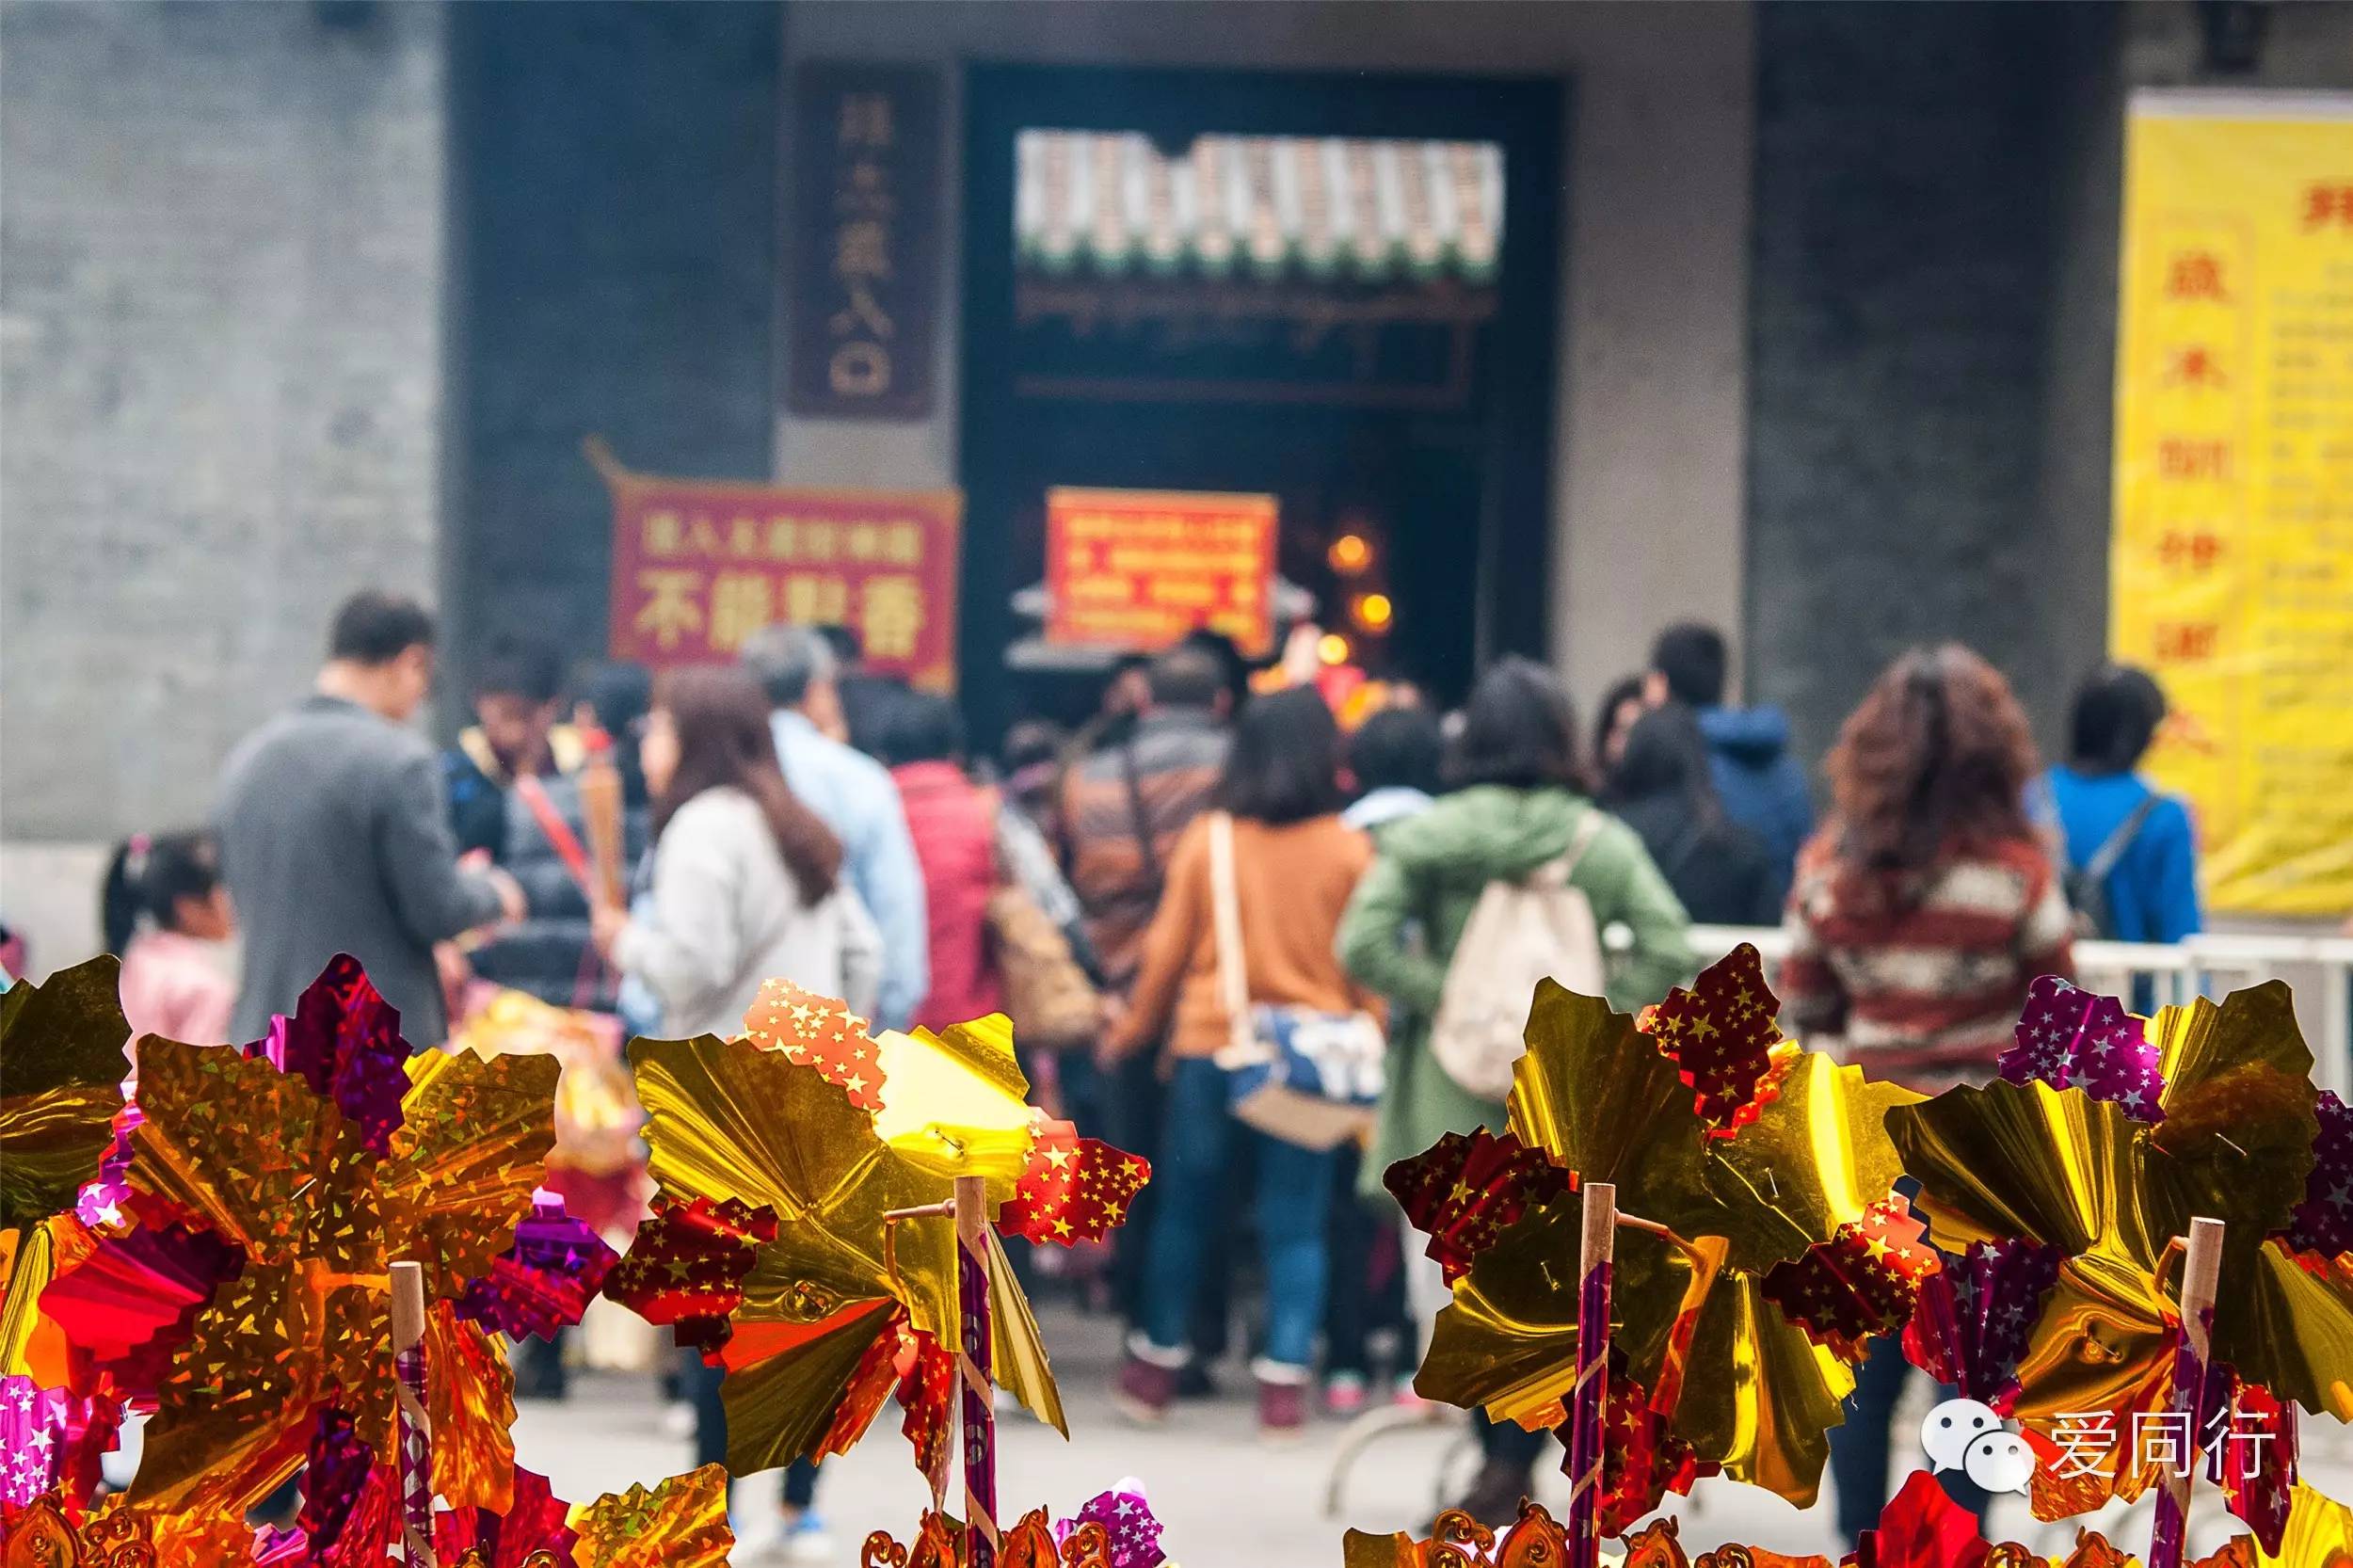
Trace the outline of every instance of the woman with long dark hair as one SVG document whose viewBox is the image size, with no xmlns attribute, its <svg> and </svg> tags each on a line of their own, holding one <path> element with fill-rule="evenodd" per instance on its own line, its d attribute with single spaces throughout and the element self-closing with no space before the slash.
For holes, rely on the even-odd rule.
<svg viewBox="0 0 2353 1568">
<path fill-rule="evenodd" d="M 1781 908 L 1774 868 L 1764 840 L 1725 815 L 1712 780 L 1706 741 L 1692 710 L 1673 701 L 1644 713 L 1625 731 L 1601 796 L 1601 804 L 1636 831 L 1693 921 L 1704 924 L 1765 925 L 1778 921 Z"/>
<path fill-rule="evenodd" d="M 642 731 L 640 757 L 652 808 L 651 884 L 632 913 L 600 905 L 594 914 L 597 946 L 660 1000 L 664 1034 L 680 1039 L 703 1033 L 734 1036 L 765 979 L 782 978 L 871 1016 L 880 982 L 881 942 L 873 923 L 841 874 L 841 843 L 789 788 L 778 763 L 766 696 L 752 676 L 738 666 L 671 670 L 658 680 Z M 682 1357 L 682 1381 L 696 1407 L 697 1463 L 723 1461 L 727 1442 L 718 1372 L 690 1352 Z M 816 1466 L 796 1461 L 784 1480 L 780 1540 L 820 1560 L 827 1549 L 824 1527 L 813 1511 Z"/>
<path fill-rule="evenodd" d="M 2026 719 L 2002 676 L 1971 649 L 1952 644 L 1909 651 L 1882 674 L 1847 722 L 1828 760 L 1834 811 L 1801 853 L 1786 915 L 1789 952 L 1777 976 L 1784 1025 L 1814 1046 L 1843 1039 L 1846 1059 L 1926 1090 L 1991 1077 L 1997 1054 L 2009 1044 L 2031 981 L 2041 973 L 2071 973 L 2070 916 L 2058 879 L 2023 805 L 2036 759 Z M 1851 1540 L 1875 1524 L 1889 1496 L 1889 1423 L 1907 1379 L 1907 1362 L 1884 1342 L 1861 1366 L 1846 1421 L 1832 1434 L 1838 1521 Z M 1983 1494 L 1947 1480 L 1961 1501 L 1982 1508 Z"/>
<path fill-rule="evenodd" d="M 1265 1257 L 1268 1318 L 1262 1352 L 1252 1367 L 1258 1384 L 1260 1433 L 1277 1441 L 1301 1432 L 1327 1281 L 1325 1237 L 1337 1155 L 1245 1129 L 1228 1111 L 1225 1074 L 1214 1057 L 1234 1038 L 1217 932 L 1220 898 L 1230 898 L 1239 974 L 1229 981 L 1254 1009 L 1283 1006 L 1336 1016 L 1367 1010 L 1373 999 L 1351 981 L 1334 955 L 1335 931 L 1372 852 L 1364 836 L 1341 824 L 1340 741 L 1331 712 L 1314 690 L 1297 688 L 1253 699 L 1242 711 L 1209 810 L 1187 828 L 1169 859 L 1164 895 L 1146 936 L 1132 1000 L 1107 1047 L 1113 1058 L 1139 1052 L 1168 1026 L 1166 1117 L 1154 1176 L 1160 1203 L 1147 1241 L 1144 1303 L 1116 1392 L 1122 1411 L 1143 1421 L 1162 1416 L 1191 1357 L 1187 1340 L 1198 1276 L 1222 1215 L 1228 1166 L 1247 1137 L 1256 1144 L 1256 1223 Z M 1213 835 L 1230 834 L 1230 873 L 1216 867 Z"/>
<path fill-rule="evenodd" d="M 1447 764 L 1451 790 L 1425 809 L 1382 829 L 1377 859 L 1359 886 L 1338 935 L 1338 951 L 1353 975 L 1390 999 L 1395 1014 L 1385 1092 L 1360 1189 L 1371 1190 L 1388 1165 L 1428 1148 L 1444 1135 L 1506 1126 L 1504 1103 L 1477 1096 L 1451 1078 L 1430 1049 L 1429 1029 L 1470 917 L 1490 882 L 1524 883 L 1553 868 L 1588 902 L 1598 929 L 1623 923 L 1633 940 L 1606 984 L 1612 1004 L 1627 1012 L 1657 1000 L 1694 971 L 1685 912 L 1637 836 L 1590 800 L 1573 705 L 1558 676 L 1541 664 L 1516 655 L 1497 661 L 1476 683 Z M 1546 1436 L 1479 1420 L 1484 1464 L 1462 1505 L 1477 1518 L 1510 1517 L 1530 1482 Z M 1424 1320 L 1446 1295 L 1435 1266 L 1409 1248 L 1409 1284 Z"/>
<path fill-rule="evenodd" d="M 858 1014 L 872 1011 L 879 977 L 880 943 L 871 919 L 840 877 L 842 847 L 813 812 L 793 795 L 777 764 L 765 696 L 749 674 L 733 667 L 694 667 L 669 672 L 658 683 L 641 744 L 641 759 L 652 803 L 653 853 L 649 901 L 636 916 L 605 907 L 596 917 L 598 945 L 618 967 L 646 984 L 662 1002 L 664 1032 L 676 1037 L 737 1032 L 764 979 L 785 978 L 819 994 L 842 998 Z"/>
</svg>

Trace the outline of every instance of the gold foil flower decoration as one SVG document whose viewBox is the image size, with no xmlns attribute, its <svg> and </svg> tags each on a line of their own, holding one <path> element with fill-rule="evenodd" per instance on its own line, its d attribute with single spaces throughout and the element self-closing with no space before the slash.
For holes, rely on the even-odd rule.
<svg viewBox="0 0 2353 1568">
<path fill-rule="evenodd" d="M 133 1495 L 142 1509 L 199 1517 L 232 1517 L 261 1499 L 299 1466 L 315 1411 L 330 1401 L 351 1409 L 360 1435 L 378 1456 L 394 1453 L 388 1265 L 402 1258 L 422 1264 L 431 1305 L 427 1333 L 437 1491 L 454 1505 L 504 1511 L 512 1474 L 510 1386 L 497 1342 L 452 1310 L 468 1279 L 488 1273 L 525 1216 L 552 1135 L 552 1104 L 558 1064 L 550 1057 L 479 1058 L 430 1053 L 397 1064 L 378 1048 L 339 1041 L 331 1092 L 321 1093 L 298 1064 L 151 1039 L 142 1047 L 139 1097 L 147 1119 L 134 1136 L 133 1201 L 203 1224 L 244 1252 L 244 1266 L 194 1318 L 187 1341 L 161 1384 Z M 368 1111 L 379 1064 L 404 1082 L 395 1120 Z M 373 1049 L 366 1071 L 344 1071 Z"/>
<path fill-rule="evenodd" d="M 573 1509 L 568 1524 L 578 1536 L 570 1551 L 577 1568 L 726 1568 L 734 1541 L 727 1517 L 728 1476 L 724 1466 L 712 1464 L 667 1479 L 651 1489 L 639 1484 L 621 1494 L 610 1494 Z"/>
<path fill-rule="evenodd" d="M 1689 1240 L 1689 1251 L 1638 1229 L 1622 1234 L 1617 1247 L 1614 1345 L 1674 1436 L 1689 1441 L 1698 1463 L 1807 1504 L 1817 1492 L 1830 1428 L 1854 1381 L 1849 1364 L 1766 1298 L 1765 1274 L 1828 1240 L 1885 1197 L 1901 1169 L 1881 1125 L 1888 1111 L 1920 1097 L 1812 1052 L 1779 1050 L 1776 1094 L 1727 1137 L 1728 1108 L 1698 1101 L 1677 1064 L 1633 1019 L 1547 982 L 1538 987 L 1509 1106 L 1511 1133 L 1584 1180 L 1614 1181 L 1623 1209 Z M 1533 1426 L 1557 1424 L 1576 1364 L 1578 1201 L 1569 1193 L 1536 1208 L 1478 1255 L 1439 1320 L 1416 1387 L 1421 1394 Z"/>
<path fill-rule="evenodd" d="M 1956 1254 L 1971 1242 L 2020 1240 L 2058 1247 L 2068 1255 L 2021 1361 L 2015 1415 L 2033 1431 L 2055 1439 L 2067 1414 L 2110 1413 L 2121 1434 L 2133 1412 L 2157 1409 L 2169 1400 L 2178 1314 L 2167 1278 L 2171 1243 L 2197 1215 L 2226 1224 L 2222 1290 L 2213 1326 L 2213 1359 L 2305 1408 L 2353 1417 L 2353 1288 L 2343 1264 L 2295 1254 L 2280 1237 L 2304 1198 L 2319 1127 L 2309 1053 L 2297 1028 L 2287 987 L 2275 983 L 2161 1011 L 2150 1028 L 2164 1080 L 2151 1120 L 2135 1114 L 2136 1107 L 2038 1081 L 1955 1089 L 1887 1118 L 1937 1245 Z M 2133 1464 L 2121 1438 L 2102 1465 L 2119 1496 L 2137 1496 L 2154 1471 Z"/>
<path fill-rule="evenodd" d="M 69 1254 L 76 1244 L 75 1197 L 82 1185 L 96 1176 L 113 1136 L 112 1121 L 122 1107 L 130 1032 L 118 1000 L 119 961 L 103 955 L 56 973 L 40 985 L 20 981 L 0 993 L 0 1376 L 30 1375 L 49 1386 L 63 1381 L 51 1356 L 35 1357 L 32 1344 L 40 1321 L 37 1302 L 58 1266 L 61 1245 Z"/>
<path fill-rule="evenodd" d="M 2353 1568 L 2353 1510 L 2300 1483 L 2294 1487 L 2285 1531 L 2279 1551 L 2267 1552 L 2250 1537 L 2239 1537 L 2199 1568 Z"/>
<path fill-rule="evenodd" d="M 712 1357 L 724 1367 L 730 1471 L 740 1474 L 844 1450 L 865 1432 L 898 1382 L 892 1364 L 913 1334 L 953 1344 L 956 1325 L 956 1255 L 952 1225 L 943 1217 L 887 1224 L 886 1212 L 941 1204 L 968 1159 L 990 1176 L 992 1208 L 1011 1194 L 1028 1151 L 1000 1152 L 1004 1108 L 992 1087 L 968 1124 L 953 1122 L 955 1100 L 928 1095 L 915 1099 L 925 1110 L 893 1123 L 901 1141 L 885 1141 L 873 1113 L 816 1067 L 750 1040 L 634 1041 L 629 1051 L 647 1114 L 651 1173 L 666 1203 L 774 1216 L 773 1236 L 760 1224 L 731 1230 L 754 1253 L 720 1336 Z M 1033 1321 L 1000 1248 L 991 1278 L 999 1379 L 1036 1414 L 1062 1430 L 1059 1400 Z M 610 1275 L 605 1292 L 626 1303 L 660 1296 L 672 1271 L 685 1278 L 695 1266 L 683 1256 L 664 1263 L 633 1252 Z M 885 1104 L 937 1064 L 929 1040 L 916 1040 L 880 1087 Z M 1002 1072 L 983 1075 L 965 1060 L 948 1063 L 945 1080 L 1020 1085 L 1007 1051 Z M 948 1052 L 988 1037 L 951 1030 Z"/>
</svg>

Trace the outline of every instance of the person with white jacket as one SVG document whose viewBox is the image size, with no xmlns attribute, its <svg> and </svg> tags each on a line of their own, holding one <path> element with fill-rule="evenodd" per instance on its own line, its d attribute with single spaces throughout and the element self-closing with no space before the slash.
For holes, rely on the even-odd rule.
<svg viewBox="0 0 2353 1568">
<path fill-rule="evenodd" d="M 640 753 L 653 801 L 654 843 L 649 893 L 632 915 L 610 907 L 597 913 L 599 946 L 627 973 L 644 983 L 661 1002 L 664 1032 L 678 1038 L 705 1033 L 733 1036 L 766 979 L 784 978 L 818 994 L 839 998 L 862 1016 L 874 1004 L 882 948 L 874 925 L 841 874 L 841 844 L 785 783 L 769 736 L 766 702 L 755 681 L 741 670 L 712 667 L 680 670 L 664 679 L 648 719 Z"/>
<path fill-rule="evenodd" d="M 653 808 L 651 884 L 630 912 L 605 905 L 593 915 L 598 948 L 660 1001 L 663 1032 L 673 1037 L 737 1035 L 765 980 L 780 977 L 871 1016 L 880 984 L 883 946 L 873 922 L 842 874 L 842 844 L 785 782 L 771 735 L 767 699 L 753 678 L 737 667 L 706 667 L 672 671 L 658 685 L 640 749 Z M 796 1463 L 787 1476 L 779 1555 L 787 1560 L 817 1560 L 827 1547 L 813 1503 L 816 1467 Z M 697 1414 L 697 1464 L 724 1460 L 726 1442 L 719 1372 L 689 1353 L 684 1370 Z"/>
</svg>

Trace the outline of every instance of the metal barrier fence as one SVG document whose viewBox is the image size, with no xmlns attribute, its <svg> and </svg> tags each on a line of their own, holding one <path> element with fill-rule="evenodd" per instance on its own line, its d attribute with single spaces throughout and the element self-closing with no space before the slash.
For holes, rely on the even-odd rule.
<svg viewBox="0 0 2353 1568">
<path fill-rule="evenodd" d="M 2262 933 L 2217 933 L 2196 936 L 2175 945 L 2082 940 L 2073 944 L 2078 982 L 2089 989 L 2129 998 L 2135 981 L 2147 980 L 2158 1005 L 2183 1003 L 2199 995 L 2219 997 L 2233 989 L 2274 978 L 2286 980 L 2296 991 L 2298 1018 L 2314 1057 L 2317 1082 L 2353 1099 L 2353 936 L 2320 936 Z M 1693 926 L 1689 940 L 1703 959 L 1727 952 L 1743 940 L 1755 945 L 1770 966 L 1786 952 L 1786 935 L 1778 927 Z"/>
</svg>

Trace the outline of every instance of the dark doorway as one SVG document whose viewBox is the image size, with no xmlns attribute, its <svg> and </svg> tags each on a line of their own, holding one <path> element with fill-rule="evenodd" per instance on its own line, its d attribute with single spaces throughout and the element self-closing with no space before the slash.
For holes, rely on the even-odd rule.
<svg viewBox="0 0 2353 1568">
<path fill-rule="evenodd" d="M 1375 673 L 1414 680 L 1452 699 L 1488 656 L 1544 648 L 1562 84 L 1544 81 L 980 66 L 968 74 L 961 472 L 968 498 L 961 659 L 967 702 L 984 737 L 1024 710 L 1053 712 L 1091 700 L 1085 682 L 1007 669 L 1006 649 L 1037 630 L 1011 602 L 1043 574 L 1046 490 L 1056 486 L 1273 492 L 1282 504 L 1277 569 L 1319 596 L 1319 614 Z M 1318 257 L 1296 235 L 1302 205 L 1324 229 L 1353 186 L 1362 207 L 1385 211 L 1397 242 L 1375 260 L 1366 219 Z M 1134 254 L 1088 253 L 1090 204 L 1125 199 Z M 1170 208 L 1233 216 L 1191 255 L 1168 232 Z M 1279 192 L 1294 231 L 1290 248 L 1252 230 L 1252 191 L 1262 220 Z M 1336 541 L 1372 540 L 1376 565 L 1363 577 L 1338 570 Z M 1442 206 L 1461 244 L 1423 244 L 1431 208 Z M 1497 228 L 1482 249 L 1469 219 L 1482 209 Z M 1188 199 L 1169 201 L 1169 168 L 1180 169 Z M 1366 592 L 1380 594 L 1377 625 L 1363 614 Z M 1059 228 L 1040 205 L 1076 212 Z"/>
</svg>

